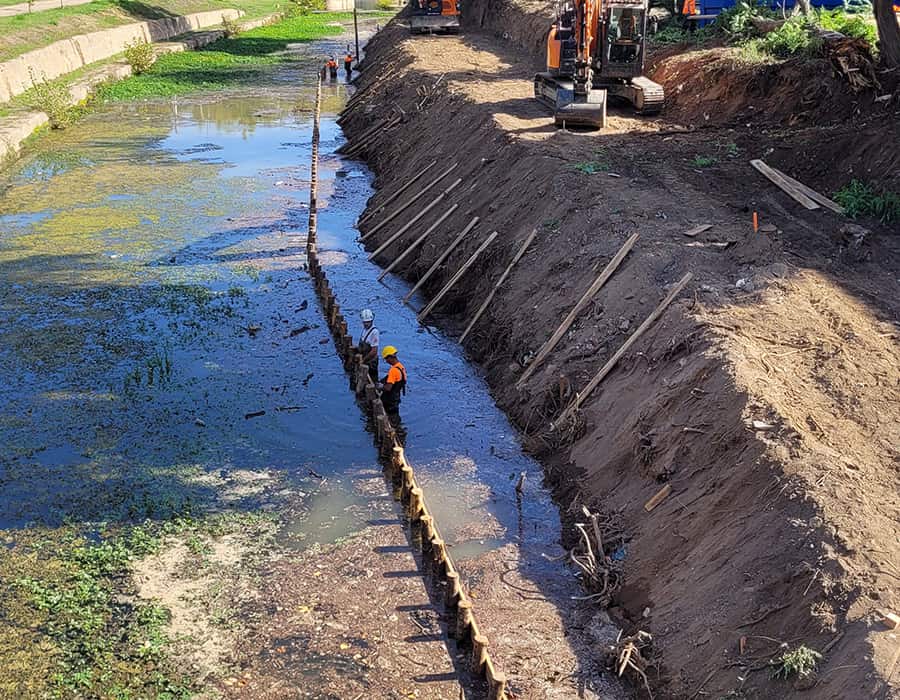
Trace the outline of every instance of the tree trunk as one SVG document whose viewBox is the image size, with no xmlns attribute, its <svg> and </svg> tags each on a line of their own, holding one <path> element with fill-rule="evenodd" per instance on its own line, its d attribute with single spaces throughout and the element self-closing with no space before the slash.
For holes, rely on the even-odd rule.
<svg viewBox="0 0 900 700">
<path fill-rule="evenodd" d="M 890 68 L 900 67 L 900 26 L 893 8 L 893 0 L 874 0 L 873 7 L 878 29 L 879 41 L 879 51 L 883 62 Z"/>
<path fill-rule="evenodd" d="M 792 16 L 800 14 L 807 16 L 811 13 L 811 0 L 795 0 L 795 3 L 792 9 L 791 14 Z"/>
</svg>

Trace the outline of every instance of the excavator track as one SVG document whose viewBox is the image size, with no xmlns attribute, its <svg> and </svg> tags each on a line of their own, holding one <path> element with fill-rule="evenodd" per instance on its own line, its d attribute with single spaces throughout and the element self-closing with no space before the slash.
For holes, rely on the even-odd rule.
<svg viewBox="0 0 900 700">
<path fill-rule="evenodd" d="M 628 83 L 612 83 L 605 86 L 611 96 L 623 99 L 631 104 L 637 113 L 645 115 L 656 114 L 662 111 L 664 104 L 664 91 L 662 86 L 643 76 L 632 78 Z"/>
<path fill-rule="evenodd" d="M 663 110 L 665 100 L 664 91 L 662 86 L 643 76 L 632 79 L 632 85 L 639 89 L 641 97 L 640 104 L 635 103 L 635 107 L 638 112 L 642 114 L 657 114 Z"/>
</svg>

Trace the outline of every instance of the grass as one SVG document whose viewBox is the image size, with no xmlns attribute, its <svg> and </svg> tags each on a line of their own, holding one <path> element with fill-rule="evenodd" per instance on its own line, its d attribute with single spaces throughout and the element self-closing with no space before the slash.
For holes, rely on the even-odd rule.
<svg viewBox="0 0 900 700">
<path fill-rule="evenodd" d="M 0 18 L 0 62 L 34 49 L 77 34 L 92 32 L 129 23 L 174 16 L 195 12 L 232 8 L 244 10 L 246 19 L 273 13 L 285 7 L 285 0 L 154 0 L 151 5 L 137 0 L 94 0 L 86 4 Z"/>
<path fill-rule="evenodd" d="M 870 185 L 859 180 L 855 179 L 833 194 L 834 200 L 843 207 L 849 217 L 855 219 L 861 216 L 867 216 L 880 219 L 884 223 L 891 223 L 895 221 L 900 221 L 900 193 L 885 191 L 878 191 Z"/>
<path fill-rule="evenodd" d="M 775 669 L 774 674 L 776 678 L 788 679 L 795 676 L 803 678 L 807 677 L 813 673 L 822 657 L 820 653 L 808 647 L 802 645 L 791 651 L 785 651 L 775 663 Z"/>
<path fill-rule="evenodd" d="M 222 39 L 198 51 L 167 54 L 160 57 L 149 70 L 140 75 L 102 86 L 98 94 L 101 99 L 112 101 L 166 97 L 248 83 L 258 79 L 264 66 L 280 63 L 291 59 L 277 54 L 285 50 L 288 44 L 313 40 L 342 33 L 342 28 L 334 23 L 352 20 L 351 13 L 325 13 L 293 17 L 272 25 L 247 31 L 236 37 Z"/>
</svg>

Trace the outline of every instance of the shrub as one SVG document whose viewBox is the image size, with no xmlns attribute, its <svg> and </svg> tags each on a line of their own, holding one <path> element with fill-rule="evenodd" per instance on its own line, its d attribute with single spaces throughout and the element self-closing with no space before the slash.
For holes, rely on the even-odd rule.
<svg viewBox="0 0 900 700">
<path fill-rule="evenodd" d="M 289 8 L 287 12 L 288 16 L 297 15 L 307 15 L 314 11 L 324 11 L 326 8 L 326 0 L 290 0 Z"/>
<path fill-rule="evenodd" d="M 798 16 L 788 20 L 777 29 L 765 35 L 760 41 L 762 50 L 776 57 L 785 58 L 797 55 L 806 55 L 811 56 L 819 53 L 822 46 L 822 41 L 811 33 L 809 21 L 806 17 Z"/>
<path fill-rule="evenodd" d="M 877 30 L 875 25 L 867 19 L 871 17 L 871 11 L 867 14 L 861 13 L 850 13 L 841 8 L 837 8 L 831 11 L 823 9 L 817 12 L 816 21 L 824 29 L 835 31 L 853 38 L 863 39 L 871 46 L 875 46 L 877 39 Z"/>
<path fill-rule="evenodd" d="M 33 87 L 28 91 L 27 98 L 28 105 L 47 114 L 51 128 L 56 129 L 62 129 L 72 122 L 72 116 L 70 111 L 72 99 L 68 88 L 60 82 L 49 82 L 44 74 L 39 82 L 30 68 L 29 73 Z"/>
<path fill-rule="evenodd" d="M 376 6 L 378 10 L 385 11 L 393 11 L 397 9 L 397 3 L 392 0 L 376 0 Z"/>
<path fill-rule="evenodd" d="M 731 7 L 722 10 L 717 17 L 716 22 L 718 29 L 732 39 L 749 38 L 756 32 L 752 20 L 756 18 L 775 18 L 776 16 L 769 8 L 765 2 L 761 3 L 743 0 Z"/>
<path fill-rule="evenodd" d="M 775 676 L 786 679 L 796 675 L 802 678 L 808 677 L 814 672 L 818 663 L 822 658 L 821 653 L 803 645 L 792 651 L 785 651 L 776 663 Z"/>
<path fill-rule="evenodd" d="M 240 25 L 236 19 L 231 19 L 223 15 L 222 18 L 222 25 L 225 38 L 233 38 L 239 35 L 241 29 Z"/>
<path fill-rule="evenodd" d="M 154 64 L 156 57 L 154 49 L 152 44 L 145 40 L 136 38 L 134 42 L 126 44 L 124 54 L 127 61 L 131 67 L 133 74 L 138 75 L 146 72 Z"/>
<path fill-rule="evenodd" d="M 880 193 L 869 185 L 859 180 L 855 179 L 834 194 L 834 200 L 844 208 L 847 216 L 854 219 L 860 216 L 870 216 L 878 218 L 885 223 L 900 221 L 900 194 L 887 191 Z"/>
</svg>

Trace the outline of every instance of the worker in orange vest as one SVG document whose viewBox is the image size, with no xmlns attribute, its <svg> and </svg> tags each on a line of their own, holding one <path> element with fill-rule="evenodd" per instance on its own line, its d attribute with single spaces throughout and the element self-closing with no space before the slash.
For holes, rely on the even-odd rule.
<svg viewBox="0 0 900 700">
<path fill-rule="evenodd" d="M 406 432 L 401 423 L 399 411 L 401 396 L 406 394 L 407 374 L 405 368 L 397 357 L 397 348 L 388 344 L 382 351 L 382 357 L 390 366 L 387 374 L 381 384 L 381 400 L 392 426 L 396 430 L 401 443 L 405 442 Z"/>
<path fill-rule="evenodd" d="M 331 81 L 336 80 L 338 75 L 338 64 L 333 56 L 328 59 L 327 64 Z"/>
<path fill-rule="evenodd" d="M 353 56 L 348 52 L 344 59 L 344 67 L 346 74 L 346 78 L 348 82 L 351 80 L 352 74 L 352 70 Z"/>
</svg>

